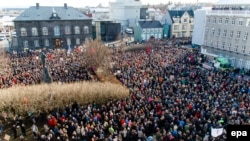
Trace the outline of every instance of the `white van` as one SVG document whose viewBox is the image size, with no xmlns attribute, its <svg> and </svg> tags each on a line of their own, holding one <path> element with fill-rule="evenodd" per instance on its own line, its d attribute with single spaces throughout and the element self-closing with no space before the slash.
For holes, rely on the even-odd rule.
<svg viewBox="0 0 250 141">
<path fill-rule="evenodd" d="M 129 28 L 127 28 L 126 27 L 125 32 L 129 34 L 133 34 L 133 29 Z"/>
</svg>

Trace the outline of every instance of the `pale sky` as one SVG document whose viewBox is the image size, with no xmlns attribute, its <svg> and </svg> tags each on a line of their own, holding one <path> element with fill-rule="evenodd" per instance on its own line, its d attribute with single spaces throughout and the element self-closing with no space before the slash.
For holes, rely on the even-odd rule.
<svg viewBox="0 0 250 141">
<path fill-rule="evenodd" d="M 35 6 L 37 2 L 38 4 L 39 2 L 40 6 L 63 6 L 64 3 L 67 3 L 68 6 L 78 7 L 93 6 L 98 6 L 101 2 L 103 6 L 108 6 L 108 3 L 116 0 L 0 0 L 0 7 L 26 7 Z M 185 3 L 194 3 L 198 1 L 196 0 L 141 0 L 142 2 L 142 4 L 158 4 L 162 3 L 164 4 L 169 2 L 167 1 L 171 1 L 174 3 L 180 2 Z M 216 2 L 219 0 L 197 0 L 200 2 Z"/>
</svg>

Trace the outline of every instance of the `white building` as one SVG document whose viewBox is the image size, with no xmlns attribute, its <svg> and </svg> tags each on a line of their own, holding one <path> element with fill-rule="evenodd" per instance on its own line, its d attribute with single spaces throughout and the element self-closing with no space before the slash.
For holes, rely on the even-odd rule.
<svg viewBox="0 0 250 141">
<path fill-rule="evenodd" d="M 213 54 L 225 57 L 229 59 L 232 66 L 239 68 L 245 68 L 250 69 L 250 40 L 249 36 L 250 32 L 250 0 L 221 0 L 212 7 L 206 14 L 206 19 L 204 36 L 204 40 L 202 44 L 202 50 L 204 54 Z"/>
<path fill-rule="evenodd" d="M 206 22 L 206 13 L 208 10 L 208 8 L 202 8 L 204 9 L 199 9 L 194 11 L 194 25 L 192 39 L 192 43 L 193 45 L 197 45 L 199 46 L 203 45 L 204 39 L 205 26 Z M 209 9 L 211 9 L 210 7 Z"/>
<path fill-rule="evenodd" d="M 89 8 L 91 15 L 92 13 L 92 18 L 94 21 L 97 20 L 105 20 L 109 19 L 109 15 L 110 13 L 109 8 L 103 7 L 91 7 Z"/>
<path fill-rule="evenodd" d="M 123 30 L 125 30 L 126 27 L 133 27 L 137 20 L 138 21 L 140 18 L 140 9 L 142 6 L 142 4 L 140 0 L 117 0 L 114 2 L 110 2 L 109 4 L 110 16 L 110 20 L 112 20 L 118 23 L 121 23 L 122 29 Z M 133 25 L 129 25 L 129 23 L 131 24 Z"/>
</svg>

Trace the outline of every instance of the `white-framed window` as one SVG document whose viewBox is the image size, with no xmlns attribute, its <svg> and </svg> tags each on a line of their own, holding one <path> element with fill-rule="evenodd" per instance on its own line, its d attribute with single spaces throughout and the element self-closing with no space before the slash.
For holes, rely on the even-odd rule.
<svg viewBox="0 0 250 141">
<path fill-rule="evenodd" d="M 28 48 L 28 41 L 26 40 L 24 41 L 23 42 L 23 46 L 24 48 Z"/>
<path fill-rule="evenodd" d="M 174 25 L 174 30 L 179 30 L 179 25 Z"/>
<path fill-rule="evenodd" d="M 84 26 L 84 34 L 89 34 L 89 27 L 88 26 Z"/>
<path fill-rule="evenodd" d="M 35 47 L 39 47 L 40 45 L 39 44 L 39 40 L 34 40 L 34 45 Z"/>
<path fill-rule="evenodd" d="M 182 25 L 182 30 L 186 30 L 187 29 L 187 25 Z"/>
<path fill-rule="evenodd" d="M 233 33 L 235 32 L 231 31 L 230 30 L 229 37 L 229 38 L 233 38 Z"/>
<path fill-rule="evenodd" d="M 38 36 L 38 32 L 36 27 L 32 27 L 32 36 Z"/>
<path fill-rule="evenodd" d="M 231 43 L 228 43 L 228 47 L 227 45 L 228 48 L 228 51 L 231 51 Z"/>
<path fill-rule="evenodd" d="M 218 49 L 219 45 L 219 41 L 216 42 L 216 46 Z"/>
<path fill-rule="evenodd" d="M 215 33 L 215 29 L 213 28 L 212 27 L 211 36 L 214 36 Z"/>
<path fill-rule="evenodd" d="M 80 45 L 80 38 L 76 38 L 76 45 Z"/>
<path fill-rule="evenodd" d="M 27 32 L 26 28 L 20 28 L 20 30 L 21 34 L 19 35 L 23 36 L 27 36 Z"/>
<path fill-rule="evenodd" d="M 150 33 L 150 28 L 147 28 L 147 33 Z"/>
<path fill-rule="evenodd" d="M 190 30 L 193 30 L 194 26 L 195 25 L 190 25 Z"/>
<path fill-rule="evenodd" d="M 79 26 L 75 26 L 74 28 L 75 34 L 80 34 L 80 27 Z"/>
<path fill-rule="evenodd" d="M 59 36 L 60 34 L 60 30 L 59 26 L 55 26 L 54 29 L 54 34 L 55 36 Z"/>
<path fill-rule="evenodd" d="M 246 66 L 245 64 L 246 68 L 246 69 L 250 69 L 250 61 L 248 61 L 250 60 L 246 61 Z"/>
<path fill-rule="evenodd" d="M 242 53 L 245 53 L 246 47 L 244 44 L 242 47 Z"/>
<path fill-rule="evenodd" d="M 227 25 L 229 22 L 229 18 L 225 18 L 225 24 Z"/>
<path fill-rule="evenodd" d="M 67 38 L 67 45 L 70 46 L 71 44 L 71 39 L 69 38 Z"/>
<path fill-rule="evenodd" d="M 244 35 L 243 40 L 247 40 L 248 38 L 248 31 L 245 31 Z"/>
<path fill-rule="evenodd" d="M 182 37 L 186 37 L 186 32 L 182 32 Z"/>
<path fill-rule="evenodd" d="M 149 29 L 151 30 L 151 33 L 154 33 L 154 28 Z"/>
<path fill-rule="evenodd" d="M 65 34 L 71 34 L 70 26 L 66 25 L 65 28 Z"/>
<path fill-rule="evenodd" d="M 43 27 L 42 30 L 42 34 L 46 36 L 47 34 L 48 36 L 48 28 L 47 27 Z"/>
<path fill-rule="evenodd" d="M 217 32 L 217 36 L 220 36 L 221 32 L 221 29 L 218 29 Z"/>
<path fill-rule="evenodd" d="M 236 19 L 234 17 L 231 22 L 232 25 L 235 25 Z"/>
<path fill-rule="evenodd" d="M 183 21 L 183 23 L 187 23 L 188 22 L 188 18 L 184 18 Z"/>
<path fill-rule="evenodd" d="M 241 35 L 241 31 L 237 31 L 236 34 L 236 38 L 239 39 Z"/>
<path fill-rule="evenodd" d="M 222 22 L 222 18 L 219 18 L 219 19 L 218 23 L 221 24 Z"/>
<path fill-rule="evenodd" d="M 45 39 L 44 42 L 45 47 L 48 47 L 49 45 L 49 40 L 47 39 Z"/>
<path fill-rule="evenodd" d="M 223 37 L 226 37 L 227 35 L 227 30 L 225 28 L 223 31 Z"/>
<path fill-rule="evenodd" d="M 234 51 L 235 52 L 237 52 L 238 48 L 238 44 L 235 44 Z"/>
</svg>

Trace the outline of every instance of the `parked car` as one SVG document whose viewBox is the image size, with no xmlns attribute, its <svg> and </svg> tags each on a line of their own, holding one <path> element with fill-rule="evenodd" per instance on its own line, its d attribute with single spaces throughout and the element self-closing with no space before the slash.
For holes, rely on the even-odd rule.
<svg viewBox="0 0 250 141">
<path fill-rule="evenodd" d="M 0 34 L 0 41 L 5 40 L 6 39 L 6 35 L 2 34 Z"/>
</svg>

